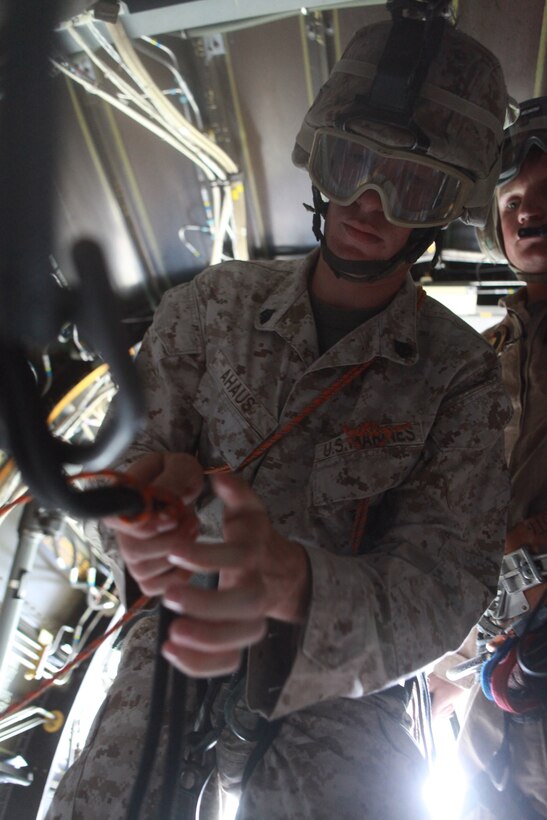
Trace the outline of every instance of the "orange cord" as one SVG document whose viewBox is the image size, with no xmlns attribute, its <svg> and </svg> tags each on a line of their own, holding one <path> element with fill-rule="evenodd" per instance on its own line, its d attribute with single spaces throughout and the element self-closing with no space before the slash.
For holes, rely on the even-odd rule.
<svg viewBox="0 0 547 820">
<path fill-rule="evenodd" d="M 94 640 L 86 649 L 81 651 L 75 658 L 56 673 L 49 679 L 45 681 L 35 690 L 19 701 L 13 704 L 6 710 L 0 714 L 0 721 L 5 718 L 25 707 L 36 699 L 59 679 L 91 656 L 105 640 L 117 631 L 139 611 L 145 607 L 152 599 L 147 596 L 142 596 L 124 615 L 119 622 L 118 622 L 105 633 Z"/>
<path fill-rule="evenodd" d="M 245 457 L 235 470 L 237 472 L 243 469 L 265 453 L 276 443 L 283 438 L 295 427 L 299 424 L 320 406 L 372 365 L 374 359 L 355 366 L 346 371 L 337 381 L 327 387 L 298 414 L 278 431 L 274 433 Z M 205 469 L 205 474 L 226 473 L 232 470 L 227 464 L 226 465 Z"/>
</svg>

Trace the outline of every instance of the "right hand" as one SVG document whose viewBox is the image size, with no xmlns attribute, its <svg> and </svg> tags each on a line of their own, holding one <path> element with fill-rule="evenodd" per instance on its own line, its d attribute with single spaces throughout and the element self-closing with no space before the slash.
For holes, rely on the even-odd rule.
<svg viewBox="0 0 547 820">
<path fill-rule="evenodd" d="M 161 595 L 176 581 L 187 581 L 192 572 L 175 567 L 166 559 L 176 546 L 195 541 L 198 534 L 199 522 L 191 506 L 203 490 L 203 469 L 195 458 L 187 454 L 162 452 L 147 454 L 133 463 L 126 471 L 131 478 L 143 486 L 151 484 L 168 492 L 181 499 L 186 507 L 183 514 L 175 515 L 167 509 L 155 512 L 144 522 L 133 522 L 117 517 L 106 518 L 103 522 L 115 532 L 121 555 L 129 572 L 136 581 L 144 594 L 151 596 Z"/>
</svg>

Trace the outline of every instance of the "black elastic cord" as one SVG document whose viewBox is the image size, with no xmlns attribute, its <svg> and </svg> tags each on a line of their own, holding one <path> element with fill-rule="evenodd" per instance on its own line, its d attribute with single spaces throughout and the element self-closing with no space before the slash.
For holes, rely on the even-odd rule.
<svg viewBox="0 0 547 820">
<path fill-rule="evenodd" d="M 184 735 L 187 677 L 170 665 L 169 729 L 166 756 L 164 763 L 164 774 L 161 797 L 159 817 L 163 820 L 170 820 L 180 773 L 181 750 Z"/>
<path fill-rule="evenodd" d="M 139 820 L 143 804 L 147 793 L 161 730 L 168 685 L 170 664 L 161 654 L 161 648 L 167 636 L 168 628 L 172 618 L 172 613 L 164 607 L 160 605 L 156 656 L 148 721 L 146 729 L 141 757 L 138 770 L 129 801 L 126 820 Z"/>
</svg>

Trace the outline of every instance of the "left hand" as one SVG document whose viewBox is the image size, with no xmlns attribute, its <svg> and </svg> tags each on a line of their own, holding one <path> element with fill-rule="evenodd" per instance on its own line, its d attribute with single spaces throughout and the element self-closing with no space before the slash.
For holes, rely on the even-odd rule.
<svg viewBox="0 0 547 820">
<path fill-rule="evenodd" d="M 449 718 L 455 713 L 455 708 L 458 702 L 467 694 L 467 690 L 463 689 L 450 681 L 433 673 L 428 676 L 428 684 L 431 697 L 432 717 L 435 720 Z"/>
<path fill-rule="evenodd" d="M 219 572 L 219 588 L 212 590 L 195 588 L 182 583 L 175 583 L 166 590 L 163 600 L 164 605 L 183 616 L 173 620 L 163 651 L 164 656 L 183 672 L 195 677 L 207 677 L 226 674 L 238 669 L 243 649 L 261 640 L 267 632 L 267 617 L 296 624 L 305 622 L 310 592 L 310 570 L 306 553 L 301 544 L 284 538 L 273 529 L 263 503 L 246 482 L 236 475 L 220 474 L 211 478 L 215 492 L 224 503 L 223 542 L 187 542 L 173 549 L 168 559 L 173 565 L 194 572 Z"/>
</svg>

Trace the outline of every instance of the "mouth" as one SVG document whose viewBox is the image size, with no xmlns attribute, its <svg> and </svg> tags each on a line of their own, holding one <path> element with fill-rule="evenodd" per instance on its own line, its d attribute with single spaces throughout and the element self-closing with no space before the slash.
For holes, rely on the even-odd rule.
<svg viewBox="0 0 547 820">
<path fill-rule="evenodd" d="M 355 223 L 345 222 L 343 225 L 344 229 L 349 237 L 361 241 L 371 242 L 374 244 L 383 242 L 381 236 L 367 225 L 363 225 L 362 223 Z"/>
<path fill-rule="evenodd" d="M 518 236 L 519 240 L 525 239 L 542 238 L 547 237 L 547 224 L 545 224 L 540 226 L 527 228 L 522 228 L 518 230 Z"/>
</svg>

